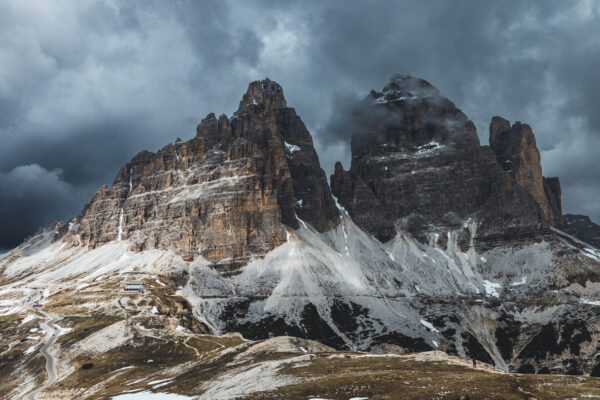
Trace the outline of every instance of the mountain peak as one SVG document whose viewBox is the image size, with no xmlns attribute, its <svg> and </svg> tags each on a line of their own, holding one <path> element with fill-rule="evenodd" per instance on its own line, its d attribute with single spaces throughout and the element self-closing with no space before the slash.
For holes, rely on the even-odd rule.
<svg viewBox="0 0 600 400">
<path fill-rule="evenodd" d="M 371 95 L 375 98 L 375 102 L 380 104 L 399 101 L 403 100 L 410 101 L 427 98 L 437 98 L 441 96 L 438 89 L 424 79 L 419 78 L 408 75 L 404 75 L 396 74 L 391 77 L 389 83 L 383 88 L 382 92 L 372 91 Z"/>
<path fill-rule="evenodd" d="M 247 91 L 242 98 L 237 112 L 246 110 L 250 107 L 255 107 L 260 106 L 272 109 L 287 108 L 287 103 L 284 96 L 282 87 L 278 83 L 267 78 L 263 80 L 259 80 L 251 82 L 248 87 Z"/>
<path fill-rule="evenodd" d="M 527 190 L 539 205 L 546 219 L 554 226 L 559 228 L 563 226 L 560 198 L 560 184 L 558 178 L 549 179 L 542 176 L 542 171 L 539 152 L 536 143 L 535 136 L 531 127 L 527 124 L 517 121 L 511 126 L 509 120 L 496 116 L 492 118 L 489 130 L 490 134 L 489 142 L 499 164 L 517 183 Z"/>
</svg>

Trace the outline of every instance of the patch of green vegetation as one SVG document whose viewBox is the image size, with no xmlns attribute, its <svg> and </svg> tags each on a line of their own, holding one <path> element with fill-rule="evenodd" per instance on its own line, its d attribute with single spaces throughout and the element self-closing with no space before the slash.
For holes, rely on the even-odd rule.
<svg viewBox="0 0 600 400">
<path fill-rule="evenodd" d="M 0 316 L 0 329 L 1 329 L 5 328 L 5 324 L 10 324 L 19 319 L 23 318 L 23 316 L 15 314 L 11 314 L 7 315 L 4 315 Z"/>
<path fill-rule="evenodd" d="M 73 290 L 64 290 L 58 294 L 54 294 L 47 298 L 45 303 L 44 308 L 50 310 L 54 312 L 62 312 L 63 309 L 67 307 L 72 308 L 76 308 L 85 304 L 85 299 L 77 292 Z"/>
<path fill-rule="evenodd" d="M 63 390 L 80 390 L 84 392 L 94 386 L 105 382 L 109 383 L 106 389 L 102 390 L 102 397 L 97 394 L 90 393 L 91 399 L 104 398 L 110 398 L 110 396 L 128 390 L 145 387 L 144 379 L 161 370 L 159 366 L 151 364 L 143 365 L 137 365 L 133 368 L 121 369 L 129 366 L 132 363 L 103 361 L 98 359 L 93 359 L 93 362 L 78 362 L 74 364 L 76 371 L 64 379 L 54 384 L 48 391 Z M 82 368 L 87 364 L 93 364 L 92 368 Z M 86 398 L 85 393 L 78 397 L 79 398 Z M 127 385 L 134 382 L 139 383 L 136 385 Z"/>
<path fill-rule="evenodd" d="M 30 376 L 34 377 L 32 382 L 35 387 L 42 385 L 46 378 L 45 367 L 45 358 L 38 352 L 33 353 L 27 361 L 23 365 L 23 356 L 21 351 L 17 350 L 11 350 L 10 352 L 3 354 L 0 358 L 0 392 L 0 398 L 4 399 L 15 398 L 11 394 L 24 380 L 24 378 Z"/>
<path fill-rule="evenodd" d="M 308 364 L 299 366 L 288 363 L 280 373 L 304 379 L 303 382 L 275 390 L 249 396 L 248 399 L 306 399 L 312 397 L 320 397 L 334 400 L 355 397 L 366 397 L 370 400 L 383 399 L 468 399 L 537 399 L 575 397 L 583 394 L 600 396 L 600 379 L 564 376 L 514 375 L 495 373 L 440 362 L 428 361 L 424 362 L 401 358 L 318 358 Z"/>
<path fill-rule="evenodd" d="M 176 392 L 196 395 L 202 392 L 201 388 L 202 384 L 214 379 L 231 368 L 227 365 L 233 361 L 236 354 L 235 352 L 221 356 L 210 358 L 200 363 L 189 370 L 178 376 L 176 381 L 173 386 Z"/>
<path fill-rule="evenodd" d="M 87 390 L 96 385 L 107 385 L 100 390 L 101 398 L 107 398 L 127 390 L 147 388 L 148 381 L 162 379 L 159 373 L 166 368 L 175 367 L 194 360 L 198 364 L 179 376 L 174 374 L 175 381 L 163 387 L 165 391 L 183 393 L 182 388 L 189 393 L 197 391 L 199 386 L 208 379 L 215 377 L 228 370 L 227 364 L 238 353 L 234 352 L 221 358 L 217 352 L 244 342 L 239 337 L 196 336 L 186 340 L 164 340 L 138 335 L 123 345 L 101 354 L 79 356 L 72 364 L 76 369 L 73 373 L 54 385 L 48 390 L 80 389 Z M 99 393 L 90 393 L 89 398 L 99 398 Z M 88 398 L 84 391 L 78 398 Z"/>
<path fill-rule="evenodd" d="M 218 342 L 214 340 L 210 340 L 202 337 L 193 337 L 187 341 L 187 344 L 197 349 L 201 353 L 206 353 L 222 349 L 222 346 Z"/>
<path fill-rule="evenodd" d="M 69 316 L 62 319 L 60 323 L 64 325 L 66 320 L 67 325 L 73 328 L 72 330 L 63 336 L 60 337 L 57 342 L 63 347 L 67 348 L 90 335 L 122 319 L 120 317 L 113 315 L 96 315 L 92 316 Z"/>
<path fill-rule="evenodd" d="M 251 362 L 254 364 L 256 364 L 267 361 L 274 361 L 283 360 L 301 355 L 299 353 L 281 352 L 266 352 L 264 353 L 260 353 L 252 355 Z"/>
<path fill-rule="evenodd" d="M 245 341 L 240 337 L 232 335 L 228 336 L 202 336 L 203 338 L 206 337 L 210 337 L 212 341 L 216 342 L 225 347 L 233 347 L 241 344 Z"/>
<path fill-rule="evenodd" d="M 111 378 L 110 386 L 114 388 L 114 394 L 137 387 L 125 385 L 148 376 L 167 367 L 171 367 L 195 359 L 196 355 L 193 351 L 181 343 L 144 337 L 136 337 L 125 344 L 101 354 L 82 355 L 71 363 L 76 369 L 72 374 L 54 385 L 50 390 L 75 389 L 87 389 Z M 126 369 L 121 372 L 114 372 L 125 367 L 135 367 Z"/>
<path fill-rule="evenodd" d="M 0 353 L 6 352 L 10 346 L 13 350 L 24 351 L 39 342 L 32 339 L 27 339 L 28 336 L 44 336 L 39 332 L 30 332 L 30 329 L 38 327 L 40 320 L 36 318 L 24 323 L 21 321 L 27 316 L 22 314 L 5 315 L 6 318 L 0 321 L 0 332 L 3 332 L 0 336 L 0 347 L 2 350 Z M 16 345 L 15 342 L 19 342 Z"/>
</svg>

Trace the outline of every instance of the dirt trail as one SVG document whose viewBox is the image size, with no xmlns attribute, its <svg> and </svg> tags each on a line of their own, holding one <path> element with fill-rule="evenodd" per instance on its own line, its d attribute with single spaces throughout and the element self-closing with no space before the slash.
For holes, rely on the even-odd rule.
<svg viewBox="0 0 600 400">
<path fill-rule="evenodd" d="M 39 310 L 32 310 L 32 311 L 41 313 L 46 319 L 39 324 L 47 333 L 45 337 L 46 338 L 46 342 L 39 350 L 46 360 L 45 367 L 46 373 L 48 378 L 43 385 L 28 394 L 25 398 L 27 400 L 35 400 L 40 392 L 57 381 L 57 360 L 48 350 L 54 345 L 58 338 L 60 329 L 55 323 L 59 318 L 46 312 Z"/>
</svg>

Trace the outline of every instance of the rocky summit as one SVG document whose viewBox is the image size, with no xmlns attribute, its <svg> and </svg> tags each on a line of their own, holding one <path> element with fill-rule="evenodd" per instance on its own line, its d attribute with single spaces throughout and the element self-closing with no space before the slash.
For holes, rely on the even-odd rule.
<svg viewBox="0 0 600 400">
<path fill-rule="evenodd" d="M 354 132 L 348 132 L 352 137 L 352 159 L 349 171 L 344 171 L 341 164 L 337 164 L 331 180 L 332 191 L 357 224 L 383 242 L 390 240 L 396 235 L 396 225 L 401 225 L 417 238 L 425 239 L 425 234 L 442 228 L 455 229 L 470 217 L 480 220 L 475 246 L 490 247 L 505 242 L 536 237 L 548 231 L 548 226 L 560 226 L 562 221 L 560 202 L 560 185 L 557 178 L 546 184 L 553 203 L 547 197 L 541 172 L 540 159 L 531 128 L 518 122 L 511 128 L 507 121 L 497 117 L 493 118 L 490 127 L 490 147 L 480 145 L 474 124 L 449 100 L 445 98 L 428 82 L 408 76 L 399 76 L 392 79 L 382 92 L 374 91 L 363 101 Z M 468 231 L 463 231 L 464 246 L 468 246 Z"/>
<path fill-rule="evenodd" d="M 121 168 L 110 187 L 99 188 L 76 218 L 49 225 L 0 259 L 0 395 L 4 398 L 117 399 L 163 392 L 182 398 L 207 399 L 259 398 L 393 398 L 405 384 L 415 388 L 409 398 L 552 398 L 600 396 L 600 271 L 599 228 L 585 216 L 563 215 L 559 178 L 544 178 L 533 130 L 528 124 L 492 117 L 488 145 L 481 145 L 473 122 L 451 101 L 424 79 L 397 75 L 380 91 L 371 91 L 348 117 L 347 132 L 335 132 L 351 140 L 351 163 L 346 170 L 338 161 L 329 186 L 306 126 L 286 100 L 280 85 L 268 79 L 251 82 L 233 116 L 207 114 L 189 141 L 177 139 L 156 152 L 142 151 Z M 474 381 L 474 388 L 464 388 L 465 378 Z M 443 376 L 443 382 L 431 382 L 431 376 Z M 554 374 L 542 381 L 534 374 Z"/>
<path fill-rule="evenodd" d="M 234 270 L 246 264 L 252 256 L 263 256 L 286 241 L 285 227 L 299 228 L 299 217 L 321 232 L 338 224 L 339 218 L 310 136 L 304 124 L 292 108 L 287 107 L 282 88 L 276 83 L 267 79 L 251 83 L 237 110 L 231 118 L 210 113 L 198 124 L 196 136 L 187 142 L 177 140 L 155 153 L 144 151 L 137 155 L 119 171 L 110 188 L 100 188 L 84 208 L 79 223 L 78 233 L 83 243 L 91 248 L 113 241 L 127 240 L 134 252 L 149 249 L 173 249 L 187 261 L 199 255 L 220 269 Z"/>
<path fill-rule="evenodd" d="M 559 228 L 563 226 L 561 202 L 561 190 L 558 178 L 543 178 L 539 152 L 537 148 L 534 134 L 530 126 L 517 121 L 511 126 L 508 121 L 499 117 L 493 117 L 490 126 L 490 133 L 489 142 L 496 155 L 497 161 L 508 174 L 522 187 L 526 189 L 540 207 L 547 222 L 551 225 Z"/>
</svg>

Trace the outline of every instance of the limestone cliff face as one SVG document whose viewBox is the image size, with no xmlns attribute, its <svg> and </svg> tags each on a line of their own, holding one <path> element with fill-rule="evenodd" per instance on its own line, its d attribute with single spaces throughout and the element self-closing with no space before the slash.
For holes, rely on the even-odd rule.
<svg viewBox="0 0 600 400">
<path fill-rule="evenodd" d="M 262 132 L 269 132 L 280 140 L 277 149 L 284 157 L 285 165 L 275 161 L 275 168 L 289 170 L 289 177 L 278 172 L 275 173 L 278 189 L 278 202 L 281 209 L 283 223 L 296 229 L 299 225 L 298 217 L 303 221 L 308 222 L 320 232 L 331 229 L 339 223 L 338 211 L 330 191 L 324 172 L 320 167 L 318 157 L 314 148 L 312 138 L 306 127 L 293 108 L 287 108 L 281 87 L 276 83 L 267 79 L 251 83 L 247 92 L 243 98 L 233 120 L 239 130 L 241 136 L 254 136 Z M 234 135 L 239 134 L 234 130 Z"/>
<path fill-rule="evenodd" d="M 544 177 L 544 189 L 550 210 L 551 220 L 550 218 L 550 223 L 554 226 L 560 229 L 564 228 L 564 218 L 562 215 L 562 193 L 560 181 L 558 177 L 552 177 L 550 178 Z"/>
<path fill-rule="evenodd" d="M 600 249 L 600 225 L 597 224 L 591 221 L 590 217 L 584 215 L 572 214 L 565 214 L 564 217 L 565 226 L 564 230 L 569 234 L 599 249 Z"/>
<path fill-rule="evenodd" d="M 352 159 L 349 171 L 344 171 L 340 163 L 331 178 L 332 191 L 357 224 L 384 242 L 394 237 L 396 223 L 417 236 L 433 227 L 455 227 L 476 214 L 482 223 L 479 235 L 481 240 L 487 237 L 491 242 L 508 237 L 515 237 L 516 233 L 539 231 L 543 223 L 539 208 L 528 193 L 518 187 L 496 161 L 496 157 L 489 147 L 480 145 L 474 124 L 449 100 L 441 96 L 431 84 L 423 80 L 407 76 L 397 76 L 380 92 L 372 91 L 362 104 L 355 130 L 352 134 Z"/>
<path fill-rule="evenodd" d="M 287 107 L 281 86 L 267 79 L 251 83 L 236 113 L 230 118 L 222 114 L 218 119 L 211 113 L 198 125 L 196 137 L 186 142 L 178 140 L 156 152 L 141 152 L 119 171 L 110 188 L 104 187 L 98 190 L 83 209 L 79 230 L 81 240 L 92 247 L 114 240 L 129 240 L 134 251 L 153 248 L 174 249 L 190 260 L 199 254 L 225 271 L 244 265 L 252 256 L 261 256 L 286 241 L 285 225 L 296 229 L 299 225 L 298 217 L 321 232 L 338 224 L 337 211 L 307 129 L 293 109 Z"/>
<path fill-rule="evenodd" d="M 492 120 L 490 126 L 490 144 L 502 168 L 514 178 L 517 184 L 527 189 L 539 205 L 544 215 L 550 224 L 559 228 L 563 226 L 560 196 L 561 192 L 558 178 L 550 178 L 546 181 L 542 174 L 542 170 L 540 162 L 540 155 L 536 143 L 535 137 L 530 126 L 517 121 L 511 126 L 508 120 L 495 116 Z"/>
</svg>

